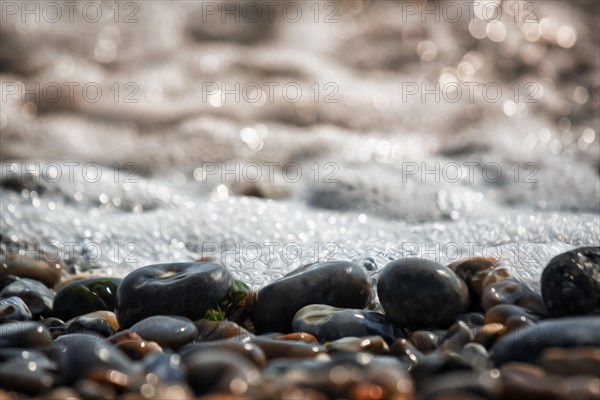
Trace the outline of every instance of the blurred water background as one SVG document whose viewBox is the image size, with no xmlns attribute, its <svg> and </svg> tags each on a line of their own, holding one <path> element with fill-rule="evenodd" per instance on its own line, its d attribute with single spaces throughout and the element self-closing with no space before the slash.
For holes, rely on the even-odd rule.
<svg viewBox="0 0 600 400">
<path fill-rule="evenodd" d="M 471 2 L 317 1 L 236 2 L 166 1 L 114 2 L 80 1 L 78 6 L 60 2 L 31 2 L 29 15 L 20 2 L 2 1 L 2 22 L 0 26 L 1 144 L 0 228 L 3 254 L 44 252 L 58 255 L 75 271 L 118 275 L 154 262 L 217 258 L 230 267 L 235 275 L 259 287 L 303 263 L 329 259 L 355 260 L 376 273 L 391 259 L 414 255 L 446 262 L 471 255 L 497 256 L 513 268 L 515 274 L 534 283 L 550 257 L 573 247 L 600 243 L 600 98 L 599 3 L 595 1 L 480 1 Z"/>
</svg>

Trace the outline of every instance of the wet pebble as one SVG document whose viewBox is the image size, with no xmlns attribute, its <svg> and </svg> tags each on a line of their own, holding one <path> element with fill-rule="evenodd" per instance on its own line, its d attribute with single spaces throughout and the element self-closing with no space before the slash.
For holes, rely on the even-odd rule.
<svg viewBox="0 0 600 400">
<path fill-rule="evenodd" d="M 86 378 L 90 372 L 100 370 L 114 370 L 126 374 L 134 374 L 137 368 L 130 360 L 127 356 L 112 344 L 102 340 L 94 340 L 92 336 L 77 334 L 72 334 L 80 336 L 72 337 L 71 343 L 66 342 L 59 358 L 60 369 L 63 377 L 66 383 L 74 383 L 81 379 Z"/>
<path fill-rule="evenodd" d="M 419 258 L 410 258 L 391 262 L 385 266 L 380 275 L 377 286 L 377 290 L 381 304 L 387 316 L 393 321 L 401 326 L 412 330 L 432 328 L 448 328 L 460 314 L 464 313 L 469 303 L 469 296 L 466 284 L 449 268 L 441 264 Z"/>
<path fill-rule="evenodd" d="M 525 309 L 521 307 L 510 304 L 500 304 L 491 308 L 486 312 L 485 317 L 485 324 L 500 323 L 506 325 L 509 319 L 512 318 L 526 319 L 528 321 L 536 323 L 540 318 L 532 314 Z"/>
<path fill-rule="evenodd" d="M 54 299 L 53 308 L 53 315 L 65 321 L 80 315 L 102 310 L 113 311 L 115 303 L 115 297 L 116 291 L 121 279 L 109 277 L 99 277 L 72 281 L 59 288 Z"/>
<path fill-rule="evenodd" d="M 32 348 L 49 346 L 52 342 L 52 338 L 50 333 L 46 327 L 40 323 L 36 322 L 14 322 L 0 324 L 0 347 L 13 347 Z"/>
<path fill-rule="evenodd" d="M 41 316 L 49 316 L 51 312 L 54 298 L 54 292 L 39 281 L 24 278 L 16 281 L 8 285 L 0 292 L 0 296 L 5 298 L 15 296 L 20 298 L 26 303 L 34 318 Z"/>
<path fill-rule="evenodd" d="M 274 332 L 288 333 L 292 331 L 292 321 L 296 313 L 303 307 L 313 304 L 323 304 L 335 307 L 346 308 L 365 308 L 371 297 L 370 281 L 364 268 L 351 262 L 327 262 L 305 265 L 264 287 L 257 293 L 252 312 L 252 320 L 257 333 Z"/>
<path fill-rule="evenodd" d="M 545 308 L 542 297 L 527 285 L 512 278 L 506 279 L 487 285 L 484 290 L 481 303 L 483 309 L 487 310 L 500 304 L 512 304 L 520 306 L 526 306 L 530 309 L 535 311 L 541 314 L 545 314 Z"/>
<path fill-rule="evenodd" d="M 144 357 L 142 364 L 146 374 L 153 373 L 162 381 L 168 383 L 177 383 L 184 382 L 186 378 L 186 372 L 181 360 L 180 356 L 169 351 L 164 352 L 155 352 L 148 354 L 148 356 Z"/>
<path fill-rule="evenodd" d="M 249 341 L 256 336 L 242 327 L 235 323 L 230 321 L 212 321 L 201 319 L 194 322 L 198 330 L 198 341 L 208 341 L 228 339 L 244 342 Z"/>
<path fill-rule="evenodd" d="M 383 338 L 379 336 L 369 336 L 365 337 L 345 337 L 326 343 L 326 347 L 330 353 L 341 352 L 347 352 L 354 353 L 365 352 L 380 355 L 389 353 L 389 346 Z"/>
<path fill-rule="evenodd" d="M 326 354 L 327 350 L 324 346 L 315 344 L 280 340 L 271 340 L 257 337 L 250 342 L 258 346 L 265 354 L 268 360 L 279 358 L 312 358 L 317 356 Z"/>
<path fill-rule="evenodd" d="M 198 330 L 192 321 L 184 317 L 164 316 L 160 315 L 146 318 L 138 322 L 131 327 L 129 331 L 139 334 L 143 339 L 156 342 L 163 347 L 177 349 L 185 344 L 195 340 L 198 335 Z"/>
<path fill-rule="evenodd" d="M 48 260 L 41 254 L 13 253 L 7 255 L 4 262 L 0 266 L 0 278 L 5 275 L 14 275 L 23 278 L 28 278 L 40 281 L 50 289 L 60 282 L 64 275 L 65 269 L 64 263 L 59 260 Z"/>
<path fill-rule="evenodd" d="M 451 269 L 466 283 L 469 290 L 471 302 L 471 309 L 477 310 L 480 306 L 481 297 L 483 293 L 483 283 L 485 279 L 492 270 L 496 261 L 494 258 L 488 257 L 474 257 L 458 261 L 447 266 Z"/>
<path fill-rule="evenodd" d="M 410 334 L 409 339 L 414 346 L 420 351 L 424 353 L 430 353 L 436 349 L 445 333 L 444 331 L 432 331 L 418 330 Z"/>
<path fill-rule="evenodd" d="M 109 341 L 124 353 L 134 360 L 140 360 L 144 358 L 149 354 L 162 351 L 162 349 L 158 343 L 150 341 L 146 341 L 140 337 L 137 333 L 132 332 L 128 331 L 122 331 L 107 339 Z"/>
<path fill-rule="evenodd" d="M 0 371 L 0 387 L 8 390 L 20 392 L 33 395 L 42 393 L 50 389 L 56 380 L 56 365 L 45 356 L 38 352 L 32 357 L 28 351 L 21 351 L 19 356 L 13 357 L 1 364 Z"/>
<path fill-rule="evenodd" d="M 563 253 L 551 259 L 541 275 L 541 288 L 544 301 L 551 313 L 556 316 L 600 314 L 600 247 L 582 247 Z"/>
<path fill-rule="evenodd" d="M 212 349 L 207 349 L 204 351 L 195 352 L 184 359 L 184 363 L 187 370 L 187 382 L 197 396 L 200 396 L 212 393 L 242 395 L 246 394 L 251 388 L 251 386 L 257 386 L 260 382 L 261 375 L 255 365 L 243 357 L 232 351 Z"/>
<path fill-rule="evenodd" d="M 395 328 L 389 319 L 383 314 L 372 311 L 367 311 L 352 309 L 343 309 L 321 304 L 314 304 L 302 308 L 295 315 L 293 319 L 292 326 L 295 331 L 312 333 L 321 342 L 331 341 L 350 336 L 357 337 L 376 335 L 380 336 L 387 341 L 391 342 L 395 340 L 397 336 L 404 337 L 403 333 Z"/>
<path fill-rule="evenodd" d="M 267 362 L 266 355 L 260 347 L 253 343 L 227 342 L 206 342 L 200 343 L 196 343 L 188 344 L 181 349 L 180 353 L 182 358 L 186 359 L 196 353 L 208 350 L 225 350 L 234 352 L 250 361 L 261 369 L 266 366 Z"/>
<path fill-rule="evenodd" d="M 553 348 L 549 348 L 543 352 L 541 364 L 545 371 L 548 373 L 560 375 L 582 375 L 597 376 L 600 371 L 600 348 L 596 347 L 582 347 L 573 349 Z"/>
<path fill-rule="evenodd" d="M 551 347 L 569 348 L 587 346 L 600 347 L 600 317 L 572 317 L 568 318 L 545 320 L 530 328 L 521 328 L 501 337 L 492 348 L 491 359 L 498 365 L 511 361 L 521 361 L 533 364 L 538 364 L 543 351 Z"/>
<path fill-rule="evenodd" d="M 91 313 L 89 314 L 83 315 L 76 317 L 69 321 L 67 321 L 67 325 L 66 332 L 68 333 L 95 332 L 104 337 L 108 337 L 114 335 L 115 331 L 114 326 L 109 321 L 111 316 L 107 316 Z M 112 320 L 115 318 L 112 312 Z M 105 313 L 109 313 L 106 310 Z"/>
<path fill-rule="evenodd" d="M 31 320 L 32 314 L 27 305 L 21 298 L 16 296 L 13 296 L 0 300 L 0 322 L 9 321 L 24 321 Z"/>
<path fill-rule="evenodd" d="M 128 274 L 118 286 L 115 301 L 115 310 L 121 326 L 126 328 L 143 319 L 155 315 L 173 315 L 186 317 L 195 320 L 203 317 L 208 310 L 216 307 L 217 303 L 225 297 L 233 281 L 232 277 L 225 267 L 219 264 L 204 262 L 157 264 L 137 269 Z"/>
</svg>

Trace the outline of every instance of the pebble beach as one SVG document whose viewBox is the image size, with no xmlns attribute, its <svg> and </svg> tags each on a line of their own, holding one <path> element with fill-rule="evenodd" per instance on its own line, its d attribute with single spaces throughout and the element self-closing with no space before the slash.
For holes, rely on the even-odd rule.
<svg viewBox="0 0 600 400">
<path fill-rule="evenodd" d="M 72 399 L 597 399 L 600 395 L 600 47 L 599 5 L 594 2 L 517 2 L 325 1 L 255 2 L 225 1 L 82 2 L 76 5 L 48 2 L 1 2 L 0 57 L 0 398 Z"/>
</svg>

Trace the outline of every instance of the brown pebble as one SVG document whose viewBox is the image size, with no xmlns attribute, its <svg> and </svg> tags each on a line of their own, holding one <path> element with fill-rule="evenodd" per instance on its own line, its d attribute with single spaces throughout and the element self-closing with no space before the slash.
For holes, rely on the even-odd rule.
<svg viewBox="0 0 600 400">
<path fill-rule="evenodd" d="M 259 338 L 252 339 L 252 342 L 261 348 L 265 354 L 268 360 L 276 358 L 312 358 L 318 355 L 327 353 L 326 348 L 320 345 L 301 342 L 277 340 L 267 340 Z"/>
<path fill-rule="evenodd" d="M 443 333 L 432 331 L 417 330 L 412 333 L 409 338 L 410 342 L 421 352 L 425 354 L 432 352 L 436 349 L 443 336 Z"/>
<path fill-rule="evenodd" d="M 412 342 L 406 339 L 402 338 L 396 340 L 393 344 L 390 349 L 390 354 L 398 358 L 403 361 L 407 361 L 413 364 L 417 364 L 422 357 L 423 357 L 423 353 L 416 348 Z"/>
<path fill-rule="evenodd" d="M 146 341 L 143 339 L 136 333 L 128 331 L 121 331 L 106 340 L 115 344 L 117 348 L 118 348 L 134 360 L 141 360 L 148 354 L 157 351 L 162 351 L 162 348 L 156 342 Z"/>
<path fill-rule="evenodd" d="M 371 336 L 367 337 L 346 337 L 327 343 L 326 348 L 331 352 L 349 352 L 356 353 L 362 351 L 377 355 L 386 354 L 389 352 L 389 347 L 383 338 L 379 336 Z"/>
<path fill-rule="evenodd" d="M 517 362 L 512 362 L 504 365 L 500 368 L 500 372 L 503 385 L 503 394 L 502 398 L 511 399 L 544 400 L 567 400 L 568 386 L 562 380 L 555 377 L 546 375 L 542 368 L 529 364 Z"/>
<path fill-rule="evenodd" d="M 297 332 L 293 333 L 282 335 L 275 337 L 275 340 L 282 340 L 297 341 L 313 343 L 318 343 L 318 342 L 317 338 L 313 335 L 309 333 L 303 332 Z"/>
<path fill-rule="evenodd" d="M 473 341 L 482 345 L 488 349 L 492 347 L 492 346 L 500 337 L 506 333 L 507 329 L 503 324 L 499 323 L 491 323 L 485 325 L 479 330 L 475 336 Z"/>
<path fill-rule="evenodd" d="M 466 282 L 472 294 L 474 294 L 480 299 L 483 291 L 483 284 L 485 279 L 492 270 L 496 260 L 492 257 L 474 257 L 454 262 L 447 266 Z"/>
<path fill-rule="evenodd" d="M 497 267 L 490 271 L 483 282 L 483 290 L 489 285 L 493 283 L 499 282 L 499 281 L 511 278 L 510 270 L 506 267 Z M 482 294 L 483 296 L 483 291 Z"/>
<path fill-rule="evenodd" d="M 13 253 L 7 255 L 4 262 L 0 265 L 0 279 L 6 275 L 13 275 L 24 278 L 34 279 L 40 281 L 50 288 L 52 288 L 65 278 L 66 270 L 65 264 L 60 260 L 50 260 L 39 254 L 34 255 L 26 253 Z"/>
<path fill-rule="evenodd" d="M 509 318 L 514 317 L 519 318 L 524 317 L 527 321 L 536 322 L 539 318 L 533 315 L 523 308 L 515 305 L 509 304 L 499 304 L 489 309 L 485 314 L 485 324 L 496 323 L 500 323 L 506 325 Z"/>
<path fill-rule="evenodd" d="M 586 375 L 597 376 L 600 372 L 600 348 L 594 347 L 582 347 L 580 348 L 550 348 L 543 352 L 542 359 L 542 367 L 549 373 L 571 376 L 574 375 Z"/>
</svg>

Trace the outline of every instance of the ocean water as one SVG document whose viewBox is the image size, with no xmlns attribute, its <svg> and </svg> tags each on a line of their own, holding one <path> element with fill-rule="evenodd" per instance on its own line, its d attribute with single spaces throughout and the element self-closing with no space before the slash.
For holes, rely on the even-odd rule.
<svg viewBox="0 0 600 400">
<path fill-rule="evenodd" d="M 600 100 L 598 3 L 538 2 L 532 10 L 501 3 L 493 20 L 481 13 L 500 2 L 478 2 L 457 18 L 443 3 L 428 3 L 432 12 L 424 14 L 421 2 L 291 2 L 301 15 L 282 3 L 198 2 L 119 2 L 117 9 L 95 2 L 81 2 L 72 17 L 53 21 L 8 14 L 0 29 L 0 81 L 2 85 L 0 223 L 3 256 L 18 251 L 61 258 L 74 272 L 122 275 L 138 267 L 157 262 L 215 259 L 227 265 L 236 276 L 258 288 L 304 263 L 328 260 L 354 260 L 370 270 L 374 279 L 389 260 L 417 255 L 445 263 L 471 255 L 495 256 L 517 276 L 535 285 L 544 266 L 554 255 L 578 246 L 600 244 Z M 102 12 L 96 23 L 89 12 L 97 5 Z M 261 11 L 260 19 L 249 6 Z"/>
</svg>

